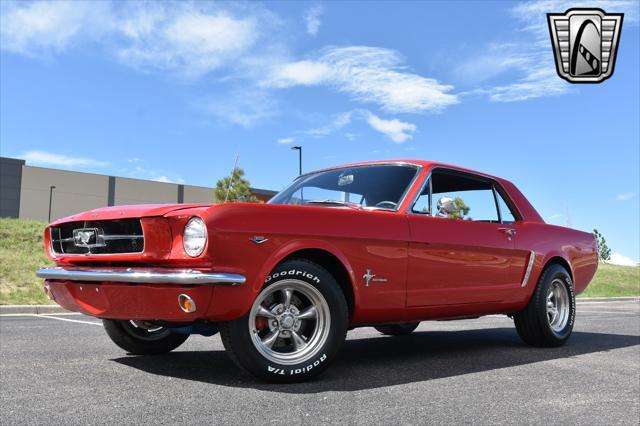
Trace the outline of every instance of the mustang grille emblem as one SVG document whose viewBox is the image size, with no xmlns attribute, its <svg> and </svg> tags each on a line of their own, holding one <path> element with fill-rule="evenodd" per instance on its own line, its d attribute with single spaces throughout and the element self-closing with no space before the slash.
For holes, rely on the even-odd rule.
<svg viewBox="0 0 640 426">
<path fill-rule="evenodd" d="M 94 228 L 84 228 L 82 229 L 77 229 L 73 230 L 73 234 L 74 244 L 81 247 L 88 247 L 99 246 L 98 239 L 98 230 Z"/>
<path fill-rule="evenodd" d="M 557 71 L 560 77 L 572 83 L 599 83 L 610 77 L 613 73 L 623 18 L 623 14 L 608 14 L 600 9 L 587 9 L 578 8 L 567 10 L 564 14 L 552 13 L 547 14 L 548 21 Z"/>
</svg>

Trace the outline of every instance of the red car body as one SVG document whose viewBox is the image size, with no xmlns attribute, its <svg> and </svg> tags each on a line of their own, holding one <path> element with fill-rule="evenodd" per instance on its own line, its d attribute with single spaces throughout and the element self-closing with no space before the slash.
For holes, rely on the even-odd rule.
<svg viewBox="0 0 640 426">
<path fill-rule="evenodd" d="M 560 263 L 570 273 L 576 293 L 583 292 L 597 269 L 596 244 L 591 234 L 545 223 L 535 209 L 511 182 L 494 176 L 433 162 L 406 160 L 419 169 L 416 177 L 395 211 L 269 204 L 167 205 L 118 206 L 94 210 L 65 218 L 51 224 L 45 231 L 45 243 L 49 257 L 62 269 L 110 268 L 116 270 L 154 267 L 167 270 L 230 274 L 245 277 L 242 285 L 207 285 L 174 283 L 91 281 L 81 282 L 48 277 L 45 284 L 52 298 L 66 309 L 105 319 L 154 320 L 185 324 L 200 321 L 225 321 L 239 318 L 247 313 L 270 273 L 284 260 L 293 257 L 306 257 L 320 264 L 334 275 L 345 293 L 350 313 L 350 326 L 397 323 L 434 319 L 452 319 L 521 311 L 528 303 L 541 272 L 551 262 Z M 429 175 L 436 167 L 468 172 L 488 178 L 497 185 L 512 208 L 518 212 L 519 220 L 510 224 L 465 221 L 412 214 L 411 206 Z M 53 253 L 50 228 L 70 222 L 119 220 L 139 217 L 144 234 L 144 250 L 135 254 L 69 255 Z M 208 240 L 204 253 L 194 258 L 185 253 L 182 241 L 184 225 L 196 215 L 206 222 Z M 176 302 L 181 293 L 190 296 L 198 306 L 195 312 L 185 312 Z"/>
</svg>

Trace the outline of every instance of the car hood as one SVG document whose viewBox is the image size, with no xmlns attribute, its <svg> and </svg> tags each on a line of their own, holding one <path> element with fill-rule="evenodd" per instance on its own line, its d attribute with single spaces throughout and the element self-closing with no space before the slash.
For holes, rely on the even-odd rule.
<svg viewBox="0 0 640 426">
<path fill-rule="evenodd" d="M 153 217 L 161 216 L 179 210 L 206 207 L 210 207 L 212 204 L 144 204 L 142 205 L 125 205 L 101 208 L 91 210 L 73 215 L 58 220 L 53 224 L 74 221 L 84 221 L 107 220 L 130 218 Z"/>
</svg>

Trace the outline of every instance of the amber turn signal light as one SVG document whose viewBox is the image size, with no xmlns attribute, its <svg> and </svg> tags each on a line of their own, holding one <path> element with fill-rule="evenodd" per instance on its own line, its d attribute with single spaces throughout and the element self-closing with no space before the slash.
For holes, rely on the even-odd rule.
<svg viewBox="0 0 640 426">
<path fill-rule="evenodd" d="M 196 304 L 194 300 L 192 298 L 185 294 L 180 294 L 178 298 L 178 303 L 180 307 L 183 311 L 187 313 L 191 313 L 196 311 Z"/>
</svg>

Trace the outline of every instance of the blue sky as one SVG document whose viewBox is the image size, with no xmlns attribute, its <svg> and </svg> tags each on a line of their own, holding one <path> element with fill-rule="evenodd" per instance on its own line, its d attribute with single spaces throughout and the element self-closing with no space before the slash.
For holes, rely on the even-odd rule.
<svg viewBox="0 0 640 426">
<path fill-rule="evenodd" d="M 297 157 L 291 145 L 303 144 L 305 171 L 344 162 L 389 158 L 416 158 L 443 161 L 491 173 L 515 181 L 548 222 L 588 230 L 600 228 L 615 253 L 636 260 L 640 259 L 639 199 L 640 171 L 639 2 L 612 1 L 580 3 L 560 1 L 508 2 L 329 2 L 211 3 L 1 2 L 0 48 L 0 139 L 2 156 L 26 158 L 28 164 L 209 186 L 231 169 L 236 153 L 253 186 L 281 190 L 297 173 Z M 615 74 L 601 85 L 570 85 L 555 73 L 545 14 L 577 6 L 594 6 L 625 14 Z"/>
</svg>

